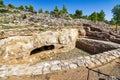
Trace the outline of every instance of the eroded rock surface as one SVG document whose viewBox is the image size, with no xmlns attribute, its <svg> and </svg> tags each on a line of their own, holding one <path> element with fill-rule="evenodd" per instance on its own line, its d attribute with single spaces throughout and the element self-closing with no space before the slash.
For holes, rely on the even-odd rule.
<svg viewBox="0 0 120 80">
<path fill-rule="evenodd" d="M 0 55 L 1 63 L 6 63 L 10 64 L 19 63 L 32 62 L 36 62 L 42 59 L 45 59 L 46 57 L 50 57 L 49 58 L 57 53 L 61 53 L 66 52 L 75 48 L 75 45 L 76 39 L 78 35 L 78 30 L 76 29 L 60 29 L 62 30 L 54 31 L 48 31 L 36 33 L 33 32 L 32 35 L 28 36 L 14 36 L 5 38 L 0 40 Z"/>
</svg>

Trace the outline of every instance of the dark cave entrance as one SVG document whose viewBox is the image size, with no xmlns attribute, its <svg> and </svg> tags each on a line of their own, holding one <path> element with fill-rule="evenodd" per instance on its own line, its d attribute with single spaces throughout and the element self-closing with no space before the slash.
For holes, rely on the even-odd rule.
<svg viewBox="0 0 120 80">
<path fill-rule="evenodd" d="M 45 45 L 47 46 L 43 46 L 39 48 L 37 48 L 31 51 L 30 55 L 36 54 L 40 52 L 50 50 L 52 50 L 56 47 L 53 45 Z"/>
</svg>

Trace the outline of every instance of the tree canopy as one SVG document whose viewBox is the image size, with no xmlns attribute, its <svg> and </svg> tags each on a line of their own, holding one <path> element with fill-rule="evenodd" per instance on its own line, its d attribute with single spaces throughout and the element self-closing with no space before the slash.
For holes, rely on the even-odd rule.
<svg viewBox="0 0 120 80">
<path fill-rule="evenodd" d="M 98 13 L 97 12 L 93 12 L 89 17 L 89 19 L 95 22 L 98 21 Z"/>
<path fill-rule="evenodd" d="M 43 12 L 42 8 L 38 10 L 39 13 L 43 13 Z"/>
<path fill-rule="evenodd" d="M 82 10 L 76 10 L 75 13 L 75 17 L 78 18 L 82 18 L 82 13 L 83 15 Z"/>
<path fill-rule="evenodd" d="M 28 9 L 28 11 L 33 12 L 34 12 L 34 8 L 31 4 Z"/>
<path fill-rule="evenodd" d="M 55 6 L 54 12 L 59 12 L 58 6 Z"/>
<path fill-rule="evenodd" d="M 63 6 L 63 10 L 62 8 L 63 13 L 68 13 L 67 8 L 64 4 Z"/>
<path fill-rule="evenodd" d="M 22 5 L 21 4 L 18 8 L 18 9 L 23 10 L 24 10 L 24 6 Z"/>
<path fill-rule="evenodd" d="M 16 7 L 12 4 L 8 4 L 8 7 L 10 8 L 14 8 Z"/>
<path fill-rule="evenodd" d="M 114 6 L 114 8 L 112 10 L 113 15 L 113 19 L 116 24 L 116 32 L 119 24 L 120 26 L 120 5 L 118 5 Z"/>
<path fill-rule="evenodd" d="M 4 5 L 3 0 L 0 0 L 0 5 Z"/>
<path fill-rule="evenodd" d="M 98 19 L 99 17 L 98 21 L 105 21 L 105 13 L 102 9 L 98 15 Z"/>
<path fill-rule="evenodd" d="M 49 11 L 47 10 L 44 12 L 47 14 L 49 14 Z"/>
</svg>

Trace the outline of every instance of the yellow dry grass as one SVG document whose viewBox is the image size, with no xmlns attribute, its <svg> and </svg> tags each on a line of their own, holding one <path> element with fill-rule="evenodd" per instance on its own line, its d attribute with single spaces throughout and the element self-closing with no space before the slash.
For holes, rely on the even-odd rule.
<svg viewBox="0 0 120 80">
<path fill-rule="evenodd" d="M 116 26 L 114 25 L 110 25 L 110 27 L 114 32 L 116 30 Z M 120 31 L 120 26 L 118 26 L 118 30 Z"/>
</svg>

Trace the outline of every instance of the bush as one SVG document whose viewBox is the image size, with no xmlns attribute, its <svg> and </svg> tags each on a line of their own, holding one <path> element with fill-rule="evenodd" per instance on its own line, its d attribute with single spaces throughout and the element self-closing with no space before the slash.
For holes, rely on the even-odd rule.
<svg viewBox="0 0 120 80">
<path fill-rule="evenodd" d="M 7 9 L 0 9 L 0 13 L 4 13 L 9 12 Z"/>
</svg>

